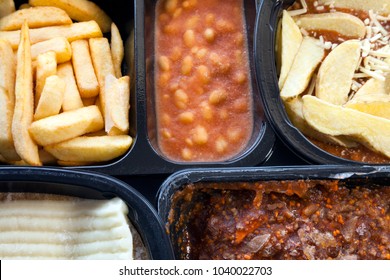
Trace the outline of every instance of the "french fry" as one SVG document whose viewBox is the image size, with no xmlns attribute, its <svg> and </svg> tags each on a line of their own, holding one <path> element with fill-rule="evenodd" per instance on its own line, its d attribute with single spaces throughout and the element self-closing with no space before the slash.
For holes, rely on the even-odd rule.
<svg viewBox="0 0 390 280">
<path fill-rule="evenodd" d="M 60 160 L 66 162 L 74 161 L 79 162 L 99 162 L 111 160 L 125 153 L 130 147 L 132 143 L 132 138 L 127 135 L 121 135 L 119 136 L 101 136 L 89 137 L 85 136 L 79 137 L 53 145 L 45 146 L 44 149 Z"/>
<path fill-rule="evenodd" d="M 13 0 L 0 0 L 0 18 L 1 18 L 10 14 L 15 11 L 15 5 Z"/>
<path fill-rule="evenodd" d="M 116 128 L 122 132 L 121 134 L 127 134 L 129 129 L 129 112 L 130 104 L 129 106 L 130 90 L 129 77 L 127 76 L 117 79 L 113 75 L 108 75 L 105 82 L 106 90 L 106 99 L 105 122 L 105 131 L 111 136 L 114 132 L 116 136 L 119 133 L 112 129 Z"/>
<path fill-rule="evenodd" d="M 31 61 L 31 52 L 29 36 L 29 29 L 26 21 L 22 26 L 20 41 L 20 45 L 17 52 L 16 80 L 15 85 L 15 106 L 12 124 L 12 134 L 16 150 L 19 156 L 28 164 L 38 166 L 42 165 L 38 152 L 38 147 L 29 134 L 28 129 L 32 122 L 34 106 L 32 67 Z"/>
<path fill-rule="evenodd" d="M 106 102 L 105 89 L 105 82 L 106 76 L 111 75 L 115 76 L 115 72 L 112 60 L 110 48 L 107 38 L 90 38 L 89 42 L 91 54 L 93 64 L 100 88 L 100 92 L 99 97 L 101 105 L 102 114 L 105 115 Z"/>
<path fill-rule="evenodd" d="M 90 53 L 89 49 L 89 45 L 87 40 L 78 40 L 71 43 L 72 51 L 72 61 L 74 69 L 75 76 L 80 94 L 81 98 L 89 98 L 97 96 L 99 93 L 99 86 L 94 70 Z"/>
<path fill-rule="evenodd" d="M 29 132 L 38 144 L 42 146 L 46 146 L 68 140 L 82 135 L 91 132 L 97 131 L 102 129 L 104 125 L 103 122 L 103 118 L 97 106 L 94 105 L 82 108 L 52 116 L 33 122 L 29 128 Z"/>
<path fill-rule="evenodd" d="M 72 65 L 70 62 L 68 62 L 58 65 L 57 70 L 57 72 L 58 76 L 64 80 L 66 85 L 65 93 L 64 94 L 62 107 L 63 111 L 70 111 L 76 109 L 81 108 L 84 106 L 80 96 L 80 94 L 77 87 Z"/>
<path fill-rule="evenodd" d="M 55 164 L 57 161 L 57 159 L 52 155 L 42 148 L 37 152 L 39 152 L 39 156 L 40 158 L 42 163 L 46 165 L 47 164 Z"/>
<path fill-rule="evenodd" d="M 20 160 L 14 146 L 11 128 L 15 99 L 14 90 L 16 70 L 16 60 L 10 44 L 4 40 L 0 40 L 0 110 L 0 153 L 5 160 L 11 161 Z"/>
<path fill-rule="evenodd" d="M 46 81 L 46 78 L 53 75 L 56 75 L 57 71 L 57 65 L 56 56 L 55 52 L 51 51 L 52 52 L 49 52 L 38 55 L 36 62 L 36 72 L 35 99 L 35 107 L 36 107 L 38 103 L 43 89 Z"/>
<path fill-rule="evenodd" d="M 123 41 L 120 34 L 119 30 L 115 24 L 116 23 L 112 23 L 111 26 L 111 52 L 115 73 L 116 77 L 119 78 L 123 75 L 122 74 L 121 67 L 124 56 L 124 48 Z"/>
<path fill-rule="evenodd" d="M 95 21 L 88 21 L 86 22 L 80 22 L 67 25 L 43 27 L 30 30 L 30 40 L 31 44 L 35 44 L 39 42 L 45 41 L 59 36 L 59 35 L 67 38 L 69 42 L 75 41 L 76 40 L 89 38 L 102 37 L 102 33 L 98 25 Z M 14 49 L 17 49 L 20 35 L 20 31 L 0 31 L 0 37 L 9 41 Z"/>
<path fill-rule="evenodd" d="M 71 60 L 72 56 L 72 49 L 69 42 L 68 41 L 65 37 L 58 37 L 51 39 L 37 43 L 31 46 L 31 52 L 33 61 L 37 58 L 39 54 L 45 53 L 50 51 L 54 51 L 56 55 L 56 59 L 58 64 L 66 62 Z"/>
<path fill-rule="evenodd" d="M 55 7 L 33 7 L 31 8 L 18 10 L 12 13 L 7 16 L 0 19 L 0 30 L 6 31 L 19 30 L 23 23 L 26 19 L 30 28 L 36 28 L 50 26 L 63 25 L 67 25 L 72 24 L 71 18 L 67 15 L 65 11 Z"/>
<path fill-rule="evenodd" d="M 108 15 L 98 6 L 94 3 L 90 1 L 82 0 L 29 0 L 29 4 L 33 6 L 52 6 L 60 8 L 67 12 L 68 15 L 73 19 L 77 21 L 84 21 L 95 20 L 99 25 L 101 29 L 104 33 L 110 31 L 110 25 L 112 21 Z"/>
<path fill-rule="evenodd" d="M 4 159 L 4 161 L 15 161 L 20 159 L 15 149 L 12 134 L 11 126 L 12 122 L 13 110 L 13 106 L 10 106 L 10 101 L 4 88 L 0 86 L 0 128 L 1 126 L 0 133 L 0 154 Z"/>
<path fill-rule="evenodd" d="M 56 115 L 60 112 L 61 108 L 66 85 L 64 81 L 56 75 L 47 77 L 47 79 L 34 115 L 34 121 L 54 115 Z"/>
</svg>

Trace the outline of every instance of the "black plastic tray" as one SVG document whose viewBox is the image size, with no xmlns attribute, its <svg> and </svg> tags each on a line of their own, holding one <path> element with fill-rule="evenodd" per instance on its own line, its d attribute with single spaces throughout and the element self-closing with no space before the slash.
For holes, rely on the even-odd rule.
<svg viewBox="0 0 390 280">
<path fill-rule="evenodd" d="M 200 169 L 184 170 L 176 173 L 167 178 L 163 183 L 160 188 L 157 195 L 157 202 L 158 212 L 165 225 L 169 231 L 171 242 L 177 259 L 180 255 L 180 249 L 178 245 L 178 240 L 174 230 L 175 224 L 170 222 L 168 218 L 172 208 L 171 199 L 174 194 L 188 184 L 202 182 L 238 182 L 267 181 L 274 180 L 278 181 L 287 180 L 312 179 L 337 179 L 347 182 L 349 186 L 370 184 L 385 185 L 389 185 L 390 181 L 390 168 L 386 166 L 351 166 L 329 165 L 325 166 L 307 165 L 296 167 L 258 167 L 252 168 Z"/>
<path fill-rule="evenodd" d="M 128 217 L 140 235 L 143 242 L 149 254 L 152 259 L 173 259 L 173 253 L 172 248 L 164 227 L 156 211 L 150 203 L 137 191 L 130 186 L 119 180 L 112 177 L 91 172 L 77 171 L 67 170 L 58 168 L 36 167 L 4 167 L 0 169 L 0 192 L 19 192 L 42 193 L 54 194 L 79 197 L 90 199 L 109 199 L 115 197 L 122 199 L 127 205 L 129 209 Z"/>
<path fill-rule="evenodd" d="M 239 154 L 230 160 L 219 162 L 175 162 L 164 157 L 159 150 L 155 133 L 156 119 L 154 99 L 154 17 L 156 0 L 120 0 L 106 1 L 96 0 L 95 2 L 108 14 L 117 25 L 125 43 L 125 61 L 123 65 L 123 73 L 131 75 L 132 85 L 130 103 L 130 133 L 134 141 L 128 152 L 121 157 L 100 164 L 85 166 L 65 167 L 65 169 L 76 169 L 96 171 L 115 176 L 124 175 L 167 174 L 183 169 L 197 167 L 230 167 L 253 166 L 264 163 L 272 153 L 275 140 L 274 132 L 266 120 L 260 95 L 255 77 L 253 53 L 255 47 L 253 39 L 258 0 L 245 0 L 245 14 L 247 25 L 248 43 L 250 58 L 250 67 L 252 74 L 254 125 L 252 136 L 246 148 Z M 27 1 L 16 1 L 16 7 Z M 134 53 L 134 61 L 131 60 L 131 53 Z M 131 35 L 134 30 L 134 41 Z"/>
<path fill-rule="evenodd" d="M 331 154 L 323 150 L 312 143 L 290 122 L 281 99 L 278 85 L 278 81 L 275 58 L 275 46 L 277 26 L 283 9 L 288 8 L 288 3 L 293 3 L 293 1 L 276 1 L 260 0 L 258 15 L 256 20 L 255 43 L 257 47 L 255 50 L 256 72 L 259 83 L 259 86 L 266 114 L 269 121 L 277 136 L 298 156 L 308 163 L 321 164 L 347 164 L 362 165 L 367 164 L 362 162 L 344 159 Z"/>
</svg>

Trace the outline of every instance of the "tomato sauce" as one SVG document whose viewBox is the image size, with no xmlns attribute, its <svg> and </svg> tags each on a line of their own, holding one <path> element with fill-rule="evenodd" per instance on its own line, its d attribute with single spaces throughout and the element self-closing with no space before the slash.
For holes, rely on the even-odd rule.
<svg viewBox="0 0 390 280">
<path fill-rule="evenodd" d="M 159 0 L 156 7 L 155 60 L 155 90 L 159 147 L 165 156 L 173 160 L 182 161 L 222 161 L 233 157 L 243 151 L 252 134 L 253 125 L 252 93 L 250 84 L 251 78 L 250 73 L 243 7 L 243 1 L 231 0 L 210 0 L 206 1 L 192 0 Z"/>
</svg>

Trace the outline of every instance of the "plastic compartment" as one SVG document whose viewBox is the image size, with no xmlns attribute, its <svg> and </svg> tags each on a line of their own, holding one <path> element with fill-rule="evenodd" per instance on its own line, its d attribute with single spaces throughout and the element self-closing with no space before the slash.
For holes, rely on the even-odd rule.
<svg viewBox="0 0 390 280">
<path fill-rule="evenodd" d="M 182 169 L 196 167 L 229 167 L 252 166 L 264 163 L 272 154 L 275 136 L 270 126 L 267 122 L 263 111 L 263 107 L 255 78 L 253 54 L 253 35 L 255 23 L 257 4 L 257 0 L 245 0 L 245 14 L 247 26 L 250 66 L 252 75 L 254 127 L 251 139 L 243 152 L 229 160 L 216 163 L 212 162 L 203 163 L 185 162 L 176 162 L 166 159 L 159 151 L 156 140 L 155 127 L 154 89 L 153 85 L 154 81 L 154 24 L 155 0 L 139 1 L 114 0 L 109 2 L 97 0 L 96 2 L 112 19 L 117 24 L 125 43 L 125 61 L 123 65 L 123 73 L 131 75 L 132 85 L 130 103 L 130 134 L 133 138 L 133 143 L 128 152 L 121 157 L 94 165 L 68 167 L 64 169 L 76 169 L 96 171 L 111 175 L 169 174 Z M 16 1 L 16 7 L 27 1 Z M 131 38 L 131 30 L 134 30 L 134 42 Z M 134 61 L 131 61 L 131 54 L 134 54 Z"/>
<path fill-rule="evenodd" d="M 379 185 L 384 185 L 388 186 L 390 182 L 389 172 L 390 168 L 385 166 L 342 166 L 338 165 L 318 166 L 308 166 L 290 167 L 262 167 L 248 168 L 202 169 L 184 170 L 176 173 L 167 178 L 160 188 L 157 195 L 158 212 L 167 228 L 176 258 L 180 258 L 179 236 L 176 233 L 180 232 L 180 228 L 177 227 L 175 218 L 178 214 L 172 215 L 172 198 L 175 193 L 181 190 L 188 184 L 203 182 L 215 182 L 219 183 L 228 182 L 242 182 L 265 181 L 276 180 L 274 181 L 291 180 L 313 180 L 336 179 L 346 183 L 347 186 Z"/>
<path fill-rule="evenodd" d="M 260 1 L 255 33 L 255 44 L 257 47 L 255 50 L 256 72 L 262 99 L 267 117 L 276 134 L 282 141 L 287 146 L 298 156 L 309 163 L 322 164 L 350 164 L 361 165 L 366 163 L 346 159 L 333 155 L 323 150 L 312 143 L 290 122 L 281 99 L 278 85 L 278 81 L 275 58 L 275 40 L 278 22 L 280 18 L 282 10 L 289 7 L 294 1 L 265 1 Z"/>
<path fill-rule="evenodd" d="M 127 205 L 129 209 L 128 218 L 139 234 L 149 254 L 151 259 L 173 259 L 173 253 L 172 248 L 164 227 L 156 211 L 150 203 L 137 191 L 123 182 L 112 177 L 91 172 L 76 171 L 45 167 L 37 168 L 11 167 L 4 167 L 0 169 L 0 192 L 18 192 L 41 193 L 64 195 L 90 199 L 109 199 L 115 197 L 122 199 Z"/>
</svg>

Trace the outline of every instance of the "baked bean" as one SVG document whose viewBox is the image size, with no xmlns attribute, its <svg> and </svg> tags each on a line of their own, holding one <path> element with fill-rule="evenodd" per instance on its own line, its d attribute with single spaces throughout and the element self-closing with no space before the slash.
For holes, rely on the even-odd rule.
<svg viewBox="0 0 390 280">
<path fill-rule="evenodd" d="M 169 14 L 173 14 L 175 12 L 178 2 L 178 0 L 167 0 L 165 4 L 165 8 L 166 10 Z"/>
<path fill-rule="evenodd" d="M 161 74 L 159 78 L 159 85 L 163 87 L 167 86 L 168 83 L 171 77 L 171 74 L 169 72 L 165 72 Z"/>
<path fill-rule="evenodd" d="M 206 25 L 211 26 L 215 21 L 215 14 L 212 13 L 208 13 L 205 18 L 205 21 Z"/>
<path fill-rule="evenodd" d="M 166 56 L 160 56 L 158 62 L 159 66 L 162 71 L 169 71 L 170 69 L 170 61 L 168 57 Z"/>
<path fill-rule="evenodd" d="M 242 46 L 244 41 L 244 35 L 241 33 L 236 33 L 234 37 L 234 40 L 237 46 Z"/>
<path fill-rule="evenodd" d="M 204 84 L 208 84 L 210 82 L 211 78 L 210 72 L 208 67 L 204 65 L 200 65 L 199 67 L 198 65 L 197 71 L 199 75 L 200 79 Z"/>
<path fill-rule="evenodd" d="M 188 160 L 188 161 L 192 159 L 192 154 L 191 150 L 187 148 L 183 148 L 181 154 L 181 155 L 184 160 Z"/>
<path fill-rule="evenodd" d="M 228 146 L 228 143 L 223 136 L 219 136 L 221 137 L 218 137 L 215 143 L 215 148 L 218 153 L 221 153 L 225 152 Z"/>
<path fill-rule="evenodd" d="M 171 116 L 170 118 L 169 114 L 164 113 L 163 115 L 162 113 L 162 121 L 163 125 L 168 126 L 171 122 Z"/>
<path fill-rule="evenodd" d="M 217 105 L 221 103 L 227 99 L 227 93 L 225 89 L 216 89 L 211 92 L 209 96 L 209 103 L 213 105 Z"/>
<path fill-rule="evenodd" d="M 219 112 L 219 118 L 222 120 L 226 120 L 227 118 L 228 120 L 229 114 L 227 109 L 221 109 Z"/>
<path fill-rule="evenodd" d="M 178 26 L 171 23 L 172 24 L 168 24 L 164 26 L 163 30 L 165 34 L 169 35 L 173 35 L 178 34 L 179 30 L 179 27 Z"/>
<path fill-rule="evenodd" d="M 184 109 L 186 108 L 189 101 L 189 99 L 187 93 L 180 89 L 179 89 L 175 91 L 174 96 L 175 105 L 180 109 Z"/>
<path fill-rule="evenodd" d="M 183 38 L 185 45 L 190 48 L 194 46 L 195 44 L 195 35 L 194 31 L 190 29 L 191 30 L 188 30 L 184 33 Z"/>
<path fill-rule="evenodd" d="M 204 127 L 199 125 L 194 129 L 193 136 L 193 140 L 195 144 L 202 145 L 206 144 L 208 141 L 208 135 L 207 131 Z"/>
<path fill-rule="evenodd" d="M 233 81 L 237 83 L 238 84 L 242 84 L 246 82 L 246 74 L 244 72 L 240 71 L 239 71 L 235 73 L 233 77 Z"/>
<path fill-rule="evenodd" d="M 233 110 L 238 113 L 243 113 L 248 112 L 249 108 L 249 106 L 248 102 L 245 102 L 245 99 L 241 98 L 239 98 L 235 100 L 233 104 Z"/>
<path fill-rule="evenodd" d="M 224 19 L 218 19 L 216 23 L 216 27 L 217 31 L 221 32 L 222 33 L 226 33 L 233 32 L 235 28 L 234 29 L 234 25 L 229 21 Z"/>
<path fill-rule="evenodd" d="M 173 47 L 170 57 L 171 60 L 173 61 L 177 61 L 181 58 L 182 54 L 182 51 L 180 47 L 174 46 L 176 47 Z"/>
<path fill-rule="evenodd" d="M 174 11 L 173 16 L 173 18 L 176 18 L 180 16 L 182 12 L 182 8 L 178 8 Z"/>
<path fill-rule="evenodd" d="M 207 42 L 212 43 L 215 39 L 215 33 L 214 29 L 210 28 L 207 28 L 204 32 L 203 34 L 205 39 L 206 39 Z"/>
<path fill-rule="evenodd" d="M 213 117 L 213 112 L 211 108 L 207 103 L 208 102 L 202 102 L 200 105 L 202 115 L 205 120 L 211 120 Z"/>
<path fill-rule="evenodd" d="M 186 29 L 194 29 L 196 28 L 200 21 L 200 17 L 196 15 L 195 15 L 191 17 L 186 21 L 185 25 Z"/>
<path fill-rule="evenodd" d="M 185 0 L 187 1 L 183 1 L 182 6 L 187 9 L 195 7 L 197 3 L 197 0 Z"/>
<path fill-rule="evenodd" d="M 228 58 L 225 58 L 219 55 L 214 52 L 213 52 L 211 53 L 210 53 L 209 57 L 214 67 L 214 71 L 217 73 L 226 74 L 230 69 L 231 65 Z"/>
<path fill-rule="evenodd" d="M 205 57 L 206 57 L 207 53 L 207 49 L 203 48 L 201 48 L 201 50 L 200 48 L 196 54 L 196 57 L 199 59 L 201 59 Z"/>
<path fill-rule="evenodd" d="M 168 139 L 172 137 L 172 135 L 170 131 L 168 129 L 164 128 L 162 131 L 162 135 L 166 138 Z"/>
<path fill-rule="evenodd" d="M 189 75 L 192 69 L 193 65 L 193 59 L 192 57 L 188 55 L 183 59 L 182 64 L 181 71 L 183 75 Z"/>
<path fill-rule="evenodd" d="M 241 138 L 242 137 L 241 134 L 242 134 L 240 129 L 238 128 L 229 128 L 227 131 L 227 135 L 229 142 L 238 142 Z"/>
<path fill-rule="evenodd" d="M 179 120 L 184 124 L 189 124 L 193 122 L 194 120 L 194 114 L 191 112 L 184 112 L 179 115 Z"/>
</svg>

